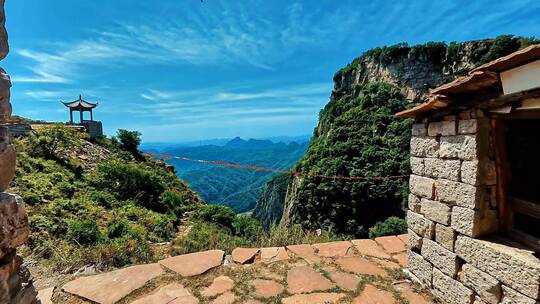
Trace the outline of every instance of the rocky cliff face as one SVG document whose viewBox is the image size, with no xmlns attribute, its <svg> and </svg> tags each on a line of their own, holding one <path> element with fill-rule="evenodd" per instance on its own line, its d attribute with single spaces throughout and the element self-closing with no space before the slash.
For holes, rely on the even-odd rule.
<svg viewBox="0 0 540 304">
<path fill-rule="evenodd" d="M 4 70 L 0 68 L 0 303 L 14 303 L 25 304 L 40 303 L 36 298 L 37 294 L 32 284 L 32 279 L 20 256 L 16 255 L 16 249 L 27 241 L 29 234 L 28 218 L 21 198 L 15 195 L 3 192 L 8 188 L 15 174 L 15 166 L 16 162 L 15 151 L 10 138 L 9 129 L 1 125 L 9 120 L 11 116 L 10 90 L 11 86 L 10 78 Z M 9 50 L 7 32 L 5 28 L 4 0 L 0 0 L 0 60 L 6 57 Z"/>
<path fill-rule="evenodd" d="M 385 83 L 397 88 L 409 102 L 420 102 L 426 97 L 428 90 L 466 73 L 478 65 L 515 51 L 538 41 L 533 39 L 529 39 L 510 36 L 500 36 L 495 39 L 460 43 L 429 43 L 412 47 L 402 44 L 370 50 L 336 73 L 334 77 L 334 87 L 328 104 L 320 113 L 318 126 L 314 129 L 314 136 L 304 159 L 299 162 L 296 169 L 306 172 L 324 172 L 336 174 L 370 174 L 377 172 L 382 175 L 389 175 L 393 172 L 401 172 L 408 171 L 408 165 L 397 161 L 393 164 L 386 163 L 387 167 L 379 170 L 384 161 L 384 154 L 380 158 L 374 157 L 377 149 L 386 154 L 384 148 L 407 157 L 408 145 L 385 146 L 384 141 L 389 141 L 385 133 L 394 120 L 390 115 L 383 119 L 371 121 L 369 116 L 360 116 L 367 107 L 377 116 L 378 109 L 365 93 L 366 85 L 377 83 Z M 282 222 L 286 224 L 301 223 L 309 228 L 328 227 L 346 229 L 352 225 L 359 226 L 358 231 L 340 231 L 360 234 L 368 228 L 366 221 L 372 226 L 373 221 L 383 219 L 391 214 L 385 214 L 389 206 L 383 206 L 385 202 L 366 201 L 360 204 L 358 200 L 364 200 L 365 195 L 371 196 L 376 192 L 387 191 L 394 186 L 390 186 L 357 183 L 353 185 L 294 178 L 289 183 Z M 371 212 L 375 213 L 366 218 L 361 205 L 380 204 L 380 206 L 372 206 Z M 379 137 L 383 142 L 365 142 L 371 138 L 369 134 Z M 401 142 L 398 132 L 392 132 L 392 138 Z M 357 133 L 367 132 L 367 136 L 358 137 Z M 399 191 L 400 187 L 394 187 L 392 191 Z M 399 201 L 399 196 L 391 198 Z M 400 169 L 395 166 L 407 166 Z"/>
<path fill-rule="evenodd" d="M 259 197 L 255 208 L 252 215 L 259 220 L 266 229 L 269 229 L 273 224 L 278 224 L 282 216 L 289 177 L 289 175 L 277 175 L 269 180 L 264 186 Z"/>
</svg>

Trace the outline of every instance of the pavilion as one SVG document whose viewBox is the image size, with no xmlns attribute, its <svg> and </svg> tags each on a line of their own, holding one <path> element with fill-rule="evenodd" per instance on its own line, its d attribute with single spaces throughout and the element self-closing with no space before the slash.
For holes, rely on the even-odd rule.
<svg viewBox="0 0 540 304">
<path fill-rule="evenodd" d="M 83 114 L 85 112 L 90 112 L 90 121 L 93 121 L 93 112 L 92 110 L 98 106 L 98 103 L 93 103 L 86 101 L 82 99 L 82 95 L 79 95 L 79 99 L 71 102 L 62 102 L 65 106 L 69 108 L 70 112 L 70 124 L 74 125 L 73 116 L 73 112 L 79 112 L 80 116 L 80 123 L 81 125 L 84 121 Z"/>
<path fill-rule="evenodd" d="M 89 134 L 90 138 L 97 138 L 103 136 L 102 125 L 101 121 L 94 121 L 93 116 L 93 109 L 97 107 L 99 103 L 93 103 L 86 101 L 82 99 L 82 95 L 79 95 L 79 97 L 77 100 L 70 102 L 62 102 L 65 106 L 69 108 L 70 114 L 70 125 L 75 128 L 83 128 Z M 79 123 L 75 123 L 73 117 L 73 112 L 79 112 L 80 119 Z M 90 112 L 90 119 L 85 121 L 84 117 L 84 112 Z"/>
</svg>

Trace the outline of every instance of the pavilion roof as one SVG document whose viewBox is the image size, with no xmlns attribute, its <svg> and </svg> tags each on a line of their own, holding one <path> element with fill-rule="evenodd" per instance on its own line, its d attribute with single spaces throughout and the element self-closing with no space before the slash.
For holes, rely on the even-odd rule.
<svg viewBox="0 0 540 304">
<path fill-rule="evenodd" d="M 83 110 L 88 109 L 92 109 L 96 107 L 97 107 L 98 103 L 93 103 L 83 100 L 81 95 L 79 95 L 79 99 L 76 100 L 71 102 L 62 102 L 65 106 L 70 108 L 73 109 Z"/>
</svg>

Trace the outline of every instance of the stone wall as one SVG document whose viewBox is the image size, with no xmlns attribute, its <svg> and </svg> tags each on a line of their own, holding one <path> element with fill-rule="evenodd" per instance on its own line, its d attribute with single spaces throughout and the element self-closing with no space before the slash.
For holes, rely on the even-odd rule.
<svg viewBox="0 0 540 304">
<path fill-rule="evenodd" d="M 11 81 L 6 72 L 0 68 L 0 303 L 26 304 L 39 303 L 36 298 L 37 294 L 32 284 L 31 276 L 22 262 L 22 258 L 16 255 L 16 248 L 22 245 L 27 240 L 29 233 L 28 221 L 23 202 L 18 196 L 10 194 L 4 192 L 9 186 L 15 174 L 15 154 L 8 128 L 2 125 L 10 120 L 12 108 L 10 101 L 10 95 Z M 5 29 L 4 1 L 0 0 L 0 60 L 4 58 L 8 52 L 7 33 Z"/>
<path fill-rule="evenodd" d="M 443 121 L 415 124 L 412 128 L 410 193 L 407 219 L 409 231 L 408 256 L 409 274 L 413 279 L 429 289 L 444 302 L 454 304 L 512 303 L 535 304 L 540 297 L 540 261 L 533 253 L 498 236 L 498 219 L 496 189 L 497 181 L 490 123 L 481 112 L 472 111 L 458 116 L 446 117 Z"/>
</svg>

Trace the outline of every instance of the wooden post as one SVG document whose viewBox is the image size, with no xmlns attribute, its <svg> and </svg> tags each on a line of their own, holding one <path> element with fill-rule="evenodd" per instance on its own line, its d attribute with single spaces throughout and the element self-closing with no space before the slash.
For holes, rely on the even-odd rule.
<svg viewBox="0 0 540 304">
<path fill-rule="evenodd" d="M 73 112 L 71 108 L 70 109 L 70 124 L 73 125 Z"/>
<path fill-rule="evenodd" d="M 83 111 L 79 111 L 80 113 L 80 122 L 82 125 L 83 121 Z"/>
<path fill-rule="evenodd" d="M 90 111 L 90 121 L 93 121 L 93 112 L 91 108 Z"/>
</svg>

